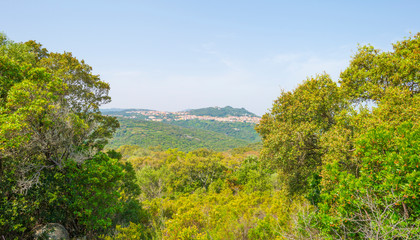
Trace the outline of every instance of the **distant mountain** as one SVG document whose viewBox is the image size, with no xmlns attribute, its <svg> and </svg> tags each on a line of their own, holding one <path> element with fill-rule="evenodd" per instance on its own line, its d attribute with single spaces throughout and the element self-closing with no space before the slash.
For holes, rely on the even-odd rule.
<svg viewBox="0 0 420 240">
<path fill-rule="evenodd" d="M 255 125 L 261 118 L 243 108 L 235 108 L 228 106 L 223 108 L 213 107 L 199 109 L 195 109 L 179 112 L 168 112 L 144 109 L 101 109 L 102 113 L 108 115 L 117 117 L 120 123 L 120 127 L 115 134 L 114 137 L 107 146 L 107 148 L 117 148 L 122 145 L 137 145 L 143 147 L 153 147 L 160 146 L 164 149 L 173 148 L 178 148 L 184 151 L 190 151 L 199 148 L 206 148 L 214 150 L 221 151 L 244 146 L 262 141 L 254 129 Z"/>
<path fill-rule="evenodd" d="M 222 122 L 245 122 L 254 124 L 259 122 L 260 118 L 255 114 L 250 112 L 243 108 L 235 108 L 228 106 L 223 108 L 217 107 L 211 107 L 198 109 L 194 109 L 176 112 L 170 112 L 153 110 L 145 109 L 101 109 L 101 112 L 106 115 L 126 118 L 147 120 L 152 121 L 164 122 L 177 121 L 197 119 L 202 120 L 212 120 Z"/>
<path fill-rule="evenodd" d="M 202 116 L 224 117 L 233 116 L 242 117 L 240 116 L 255 117 L 259 117 L 256 115 L 248 111 L 244 108 L 234 108 L 230 106 L 227 106 L 222 108 L 218 107 L 209 107 L 205 108 L 188 110 L 187 112 L 191 115 Z"/>
<path fill-rule="evenodd" d="M 123 145 L 137 145 L 144 148 L 160 146 L 162 149 L 177 148 L 183 151 L 190 151 L 201 148 L 205 148 L 218 151 L 222 151 L 235 148 L 243 147 L 248 145 L 253 142 L 233 137 L 223 133 L 195 128 L 177 126 L 162 122 L 147 121 L 136 119 L 118 118 L 121 126 L 114 135 L 107 146 L 107 148 L 117 148 Z"/>
</svg>

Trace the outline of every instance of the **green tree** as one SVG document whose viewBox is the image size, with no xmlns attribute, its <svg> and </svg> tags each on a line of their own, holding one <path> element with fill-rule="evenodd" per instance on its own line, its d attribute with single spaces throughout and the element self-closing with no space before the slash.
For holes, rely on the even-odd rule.
<svg viewBox="0 0 420 240">
<path fill-rule="evenodd" d="M 101 80 L 99 76 L 92 73 L 92 67 L 85 63 L 84 60 L 78 61 L 70 52 L 58 53 L 50 53 L 40 44 L 33 41 L 29 41 L 24 44 L 29 47 L 31 52 L 35 54 L 37 60 L 34 65 L 38 67 L 42 67 L 63 81 L 67 86 L 64 93 L 63 104 L 82 119 L 89 128 L 89 132 L 83 137 L 85 146 L 93 147 L 101 149 L 119 126 L 118 121 L 113 117 L 102 115 L 99 110 L 99 106 L 108 103 L 112 100 L 108 95 L 110 88 L 109 84 Z"/>
<path fill-rule="evenodd" d="M 348 68 L 342 74 L 341 87 L 346 94 L 349 101 L 358 103 L 369 101 L 375 102 L 370 106 L 357 106 L 353 109 L 346 109 L 336 116 L 336 124 L 321 138 L 321 144 L 324 149 L 322 170 L 321 191 L 318 216 L 322 230 L 331 237 L 337 237 L 357 239 L 405 239 L 418 238 L 419 213 L 417 172 L 420 162 L 416 154 L 418 146 L 420 98 L 418 94 L 418 85 L 419 35 L 394 44 L 394 52 L 381 53 L 371 47 L 361 47 Z"/>
<path fill-rule="evenodd" d="M 272 188 L 271 177 L 273 170 L 264 168 L 263 164 L 260 159 L 255 156 L 247 156 L 241 164 L 233 173 L 230 180 L 241 188 L 248 192 L 263 191 L 269 190 Z"/>
<path fill-rule="evenodd" d="M 0 57 L 1 61 L 7 64 L 0 64 L 0 70 L 2 77 L 2 82 L 10 88 L 3 95 L 3 104 L 0 109 L 0 142 L 2 146 L 0 150 L 0 159 L 3 170 L 8 166 L 15 172 L 19 183 L 19 188 L 24 191 L 38 181 L 39 172 L 43 169 L 55 166 L 61 166 L 63 160 L 71 153 L 69 149 L 73 144 L 72 140 L 78 137 L 84 129 L 83 124 L 77 116 L 71 114 L 59 103 L 66 85 L 59 79 L 54 77 L 41 68 L 31 68 L 30 65 L 18 64 L 8 58 Z"/>
<path fill-rule="evenodd" d="M 256 127 L 257 132 L 262 136 L 263 146 L 261 153 L 263 160 L 280 169 L 287 177 L 287 183 L 291 192 L 298 192 L 304 190 L 307 185 L 307 178 L 317 172 L 321 164 L 322 149 L 320 145 L 320 139 L 335 123 L 335 115 L 339 113 L 346 105 L 342 98 L 339 88 L 336 83 L 332 81 L 328 75 L 324 74 L 307 80 L 291 92 L 282 92 L 281 96 L 274 102 L 271 112 L 264 115 L 261 121 Z"/>
<path fill-rule="evenodd" d="M 98 233 L 106 233 L 114 224 L 128 223 L 128 219 L 139 222 L 142 215 L 139 203 L 135 201 L 134 196 L 140 194 L 135 182 L 134 169 L 128 164 L 123 164 L 99 152 L 119 124 L 115 118 L 100 115 L 99 105 L 109 101 L 109 85 L 91 73 L 91 67 L 75 58 L 69 53 L 50 53 L 34 42 L 26 44 L 11 42 L 4 35 L 0 35 L 0 196 L 0 233 L 7 238 L 23 238 L 28 237 L 33 227 L 53 221 L 63 223 L 74 236 L 81 234 L 93 236 Z M 120 157 L 116 154 L 109 153 L 114 157 Z"/>
<path fill-rule="evenodd" d="M 339 162 L 330 163 L 325 166 L 324 183 L 329 185 L 328 192 L 326 188 L 321 195 L 322 199 L 319 214 L 326 232 L 332 235 L 336 234 L 352 238 L 387 239 L 403 238 L 408 239 L 419 235 L 418 228 L 420 223 L 419 180 L 419 161 L 418 153 L 420 146 L 420 131 L 417 125 L 408 122 L 404 122 L 395 127 L 385 123 L 379 126 L 372 127 L 355 141 L 355 155 L 359 160 L 359 168 L 356 175 L 340 170 Z"/>
<path fill-rule="evenodd" d="M 184 157 L 179 157 L 168 165 L 170 171 L 174 173 L 170 181 L 170 185 L 174 188 L 175 191 L 182 192 L 191 192 L 196 189 L 203 188 L 207 190 L 211 183 L 221 177 L 222 174 L 225 169 L 221 163 L 221 159 L 224 158 L 219 154 L 212 154 L 208 152 L 204 151 L 197 151 L 186 154 Z"/>
<path fill-rule="evenodd" d="M 97 151 L 102 149 L 104 145 L 118 126 L 118 121 L 114 118 L 100 115 L 99 104 L 107 103 L 110 99 L 108 95 L 109 85 L 91 73 L 91 67 L 75 58 L 69 53 L 60 54 L 56 53 L 49 53 L 38 44 L 29 42 L 33 44 L 14 43 L 6 39 L 2 40 L 0 73 L 1 78 L 0 103 L 1 125 L 0 140 L 4 147 L 0 151 L 0 158 L 8 157 L 14 159 L 19 165 L 17 173 L 23 182 L 26 178 L 26 183 L 22 184 L 22 190 L 26 190 L 38 181 L 39 171 L 54 166 L 61 166 L 64 159 L 71 158 L 77 161 L 82 161 L 94 155 Z"/>
<path fill-rule="evenodd" d="M 413 94 L 419 93 L 420 69 L 420 32 L 418 34 L 403 41 L 400 41 L 393 45 L 393 51 L 389 52 L 383 52 L 371 46 L 362 46 L 351 60 L 350 65 L 341 75 L 340 83 L 349 98 L 357 102 L 368 100 L 379 101 L 384 94 L 387 88 L 396 86 L 408 89 Z"/>
<path fill-rule="evenodd" d="M 16 43 L 11 40 L 4 34 L 0 32 L 0 56 L 4 56 L 17 62 L 25 62 L 31 64 L 35 61 L 35 55 L 31 52 L 29 47 L 27 45 L 20 43 Z"/>
</svg>

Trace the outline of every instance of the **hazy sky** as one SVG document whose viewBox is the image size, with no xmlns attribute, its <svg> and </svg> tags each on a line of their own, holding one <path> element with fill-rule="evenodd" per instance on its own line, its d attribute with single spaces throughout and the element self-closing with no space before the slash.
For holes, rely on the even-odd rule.
<svg viewBox="0 0 420 240">
<path fill-rule="evenodd" d="M 1 0 L 0 5 L 0 30 L 14 41 L 36 40 L 49 50 L 55 52 L 70 51 L 79 59 L 84 59 L 103 80 L 110 83 L 112 102 L 104 108 L 143 108 L 172 111 L 211 106 L 224 106 L 243 107 L 260 115 L 267 111 L 283 89 L 291 90 L 308 77 L 325 71 L 337 80 L 340 72 L 346 68 L 351 57 L 357 50 L 358 44 L 370 44 L 382 50 L 390 50 L 393 43 L 420 31 L 420 1 L 372 1 L 288 1 L 240 0 L 140 1 L 92 1 L 86 0 L 38 1 Z"/>
</svg>

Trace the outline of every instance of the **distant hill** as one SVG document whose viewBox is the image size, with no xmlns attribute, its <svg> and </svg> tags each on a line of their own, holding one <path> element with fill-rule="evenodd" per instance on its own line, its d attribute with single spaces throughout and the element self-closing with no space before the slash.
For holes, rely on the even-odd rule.
<svg viewBox="0 0 420 240">
<path fill-rule="evenodd" d="M 107 147 L 108 148 L 117 148 L 123 145 L 137 145 L 144 148 L 160 146 L 162 149 L 177 148 L 183 151 L 191 151 L 200 148 L 206 148 L 218 151 L 222 151 L 249 145 L 253 141 L 249 141 L 233 137 L 223 133 L 196 128 L 177 126 L 161 122 L 147 121 L 135 119 L 118 118 L 121 126 L 114 135 Z"/>
<path fill-rule="evenodd" d="M 188 110 L 187 112 L 192 115 L 201 116 L 225 117 L 232 116 L 238 116 L 238 117 L 242 116 L 253 117 L 258 117 L 255 114 L 248 111 L 244 108 L 234 108 L 230 106 L 227 106 L 222 108 L 218 107 L 212 107 L 197 109 Z"/>
<path fill-rule="evenodd" d="M 190 128 L 200 129 L 224 134 L 228 136 L 247 141 L 251 143 L 257 142 L 261 141 L 260 137 L 255 130 L 255 123 L 239 122 L 223 122 L 204 120 L 200 120 L 194 119 L 192 120 L 176 121 L 166 122 L 169 124 Z"/>
<path fill-rule="evenodd" d="M 228 106 L 223 108 L 217 107 L 212 107 L 197 109 L 192 109 L 183 111 L 175 112 L 170 112 L 154 110 L 144 109 L 101 109 L 101 112 L 106 115 L 127 118 L 138 119 L 162 122 L 179 121 L 196 119 L 205 120 L 212 120 L 222 122 L 245 122 L 254 124 L 259 122 L 260 118 L 255 114 L 250 112 L 243 108 L 235 108 Z"/>
<path fill-rule="evenodd" d="M 101 109 L 103 114 L 109 115 L 117 117 L 120 122 L 120 127 L 115 134 L 114 137 L 107 146 L 107 148 L 116 148 L 122 145 L 137 145 L 141 147 L 153 147 L 160 146 L 164 149 L 173 148 L 178 148 L 184 151 L 190 151 L 199 148 L 206 148 L 214 150 L 221 151 L 245 146 L 249 144 L 261 142 L 261 140 L 254 128 L 256 123 L 259 121 L 259 117 L 243 108 L 235 108 L 228 106 L 223 108 L 213 107 L 199 109 L 195 109 L 179 112 L 168 112 L 144 109 Z"/>
</svg>

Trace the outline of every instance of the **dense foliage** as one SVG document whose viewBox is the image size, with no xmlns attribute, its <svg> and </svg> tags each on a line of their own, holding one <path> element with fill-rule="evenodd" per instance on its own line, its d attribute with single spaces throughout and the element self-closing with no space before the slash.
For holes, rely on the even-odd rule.
<svg viewBox="0 0 420 240">
<path fill-rule="evenodd" d="M 158 239 L 274 239 L 286 235 L 305 236 L 305 232 L 298 229 L 297 222 L 305 222 L 307 213 L 313 208 L 303 197 L 290 198 L 283 187 L 278 172 L 264 167 L 257 156 L 258 152 L 250 151 L 246 148 L 233 150 L 228 152 L 216 152 L 205 149 L 200 149 L 186 153 L 173 149 L 164 152 L 127 145 L 116 150 L 122 154 L 124 160 L 132 164 L 136 170 L 138 183 L 141 189 L 140 197 L 146 209 L 150 212 L 153 232 L 153 236 Z M 139 225 L 133 224 L 126 227 L 119 227 L 115 238 L 125 238 L 142 239 L 137 234 Z"/>
<path fill-rule="evenodd" d="M 324 133 L 328 131 L 335 123 L 335 116 L 345 105 L 341 99 L 341 95 L 338 87 L 336 83 L 332 81 L 328 75 L 322 75 L 309 79 L 299 86 L 292 92 L 283 92 L 281 95 L 274 103 L 271 113 L 265 114 L 256 129 L 260 133 L 263 140 L 262 158 L 276 167 L 280 168 L 287 177 L 289 188 L 291 192 L 304 191 L 307 184 L 307 180 L 312 174 L 317 173 L 317 169 L 321 165 L 322 149 L 320 146 L 320 139 Z"/>
<path fill-rule="evenodd" d="M 91 73 L 91 67 L 73 57 L 71 53 L 50 53 L 38 43 L 31 41 L 24 43 L 14 43 L 0 33 L 0 205 L 0 234 L 3 239 L 31 238 L 34 230 L 38 227 L 50 222 L 58 222 L 65 226 L 72 236 L 94 236 L 100 233 L 107 233 L 112 225 L 132 221 L 140 222 L 142 211 L 139 203 L 134 197 L 138 186 L 134 184 L 134 171 L 128 164 L 121 163 L 100 152 L 118 126 L 116 119 L 100 115 L 99 105 L 111 101 L 108 95 L 109 85 L 101 80 L 98 76 Z"/>
<path fill-rule="evenodd" d="M 262 156 L 265 162 L 271 163 L 287 175 L 292 194 L 297 192 L 293 188 L 300 185 L 306 189 L 302 192 L 317 208 L 313 228 L 319 229 L 323 238 L 360 239 L 419 239 L 420 215 L 418 169 L 420 159 L 418 155 L 419 145 L 419 105 L 418 86 L 420 79 L 420 33 L 412 37 L 393 45 L 395 50 L 388 52 L 382 52 L 370 46 L 362 46 L 352 59 L 348 68 L 342 73 L 338 84 L 331 81 L 328 76 L 324 75 L 309 79 L 293 91 L 284 93 L 275 101 L 272 111 L 264 116 L 257 129 L 262 136 L 263 144 Z M 297 186 L 294 180 L 295 176 L 299 176 Z"/>
<path fill-rule="evenodd" d="M 50 53 L 35 42 L 15 43 L 0 34 L 0 237 L 8 239 L 31 238 L 34 230 L 47 223 L 55 222 L 63 224 L 72 237 L 115 239 L 420 239 L 420 156 L 420 97 L 418 88 L 420 77 L 420 33 L 395 44 L 392 52 L 382 52 L 370 46 L 362 46 L 350 61 L 350 65 L 335 83 L 326 73 L 309 78 L 292 91 L 282 92 L 269 113 L 265 114 L 256 129 L 261 136 L 262 146 L 261 152 L 258 143 L 239 148 L 231 149 L 248 143 L 219 133 L 188 128 L 192 126 L 208 130 L 214 127 L 205 122 L 180 122 L 184 127 L 145 121 L 121 119 L 122 126 L 109 146 L 116 148 L 105 153 L 104 146 L 118 125 L 114 118 L 100 115 L 98 108 L 100 104 L 108 102 L 108 85 L 91 73 L 91 68 L 68 53 Z M 221 123 L 217 128 L 233 127 Z"/>
<path fill-rule="evenodd" d="M 221 133 L 234 138 L 244 140 L 248 142 L 260 142 L 261 140 L 259 136 L 255 130 L 255 123 L 237 122 L 224 122 L 205 120 L 185 120 L 183 121 L 173 121 L 168 123 L 170 124 L 190 128 L 201 129 L 214 132 Z"/>
<path fill-rule="evenodd" d="M 112 148 L 116 148 L 123 145 L 137 145 L 146 148 L 159 146 L 165 150 L 171 148 L 177 148 L 183 151 L 189 151 L 200 148 L 206 148 L 214 150 L 222 151 L 237 147 L 245 146 L 253 142 L 221 133 L 221 127 L 226 127 L 231 131 L 230 127 L 235 125 L 218 124 L 214 123 L 209 124 L 201 123 L 197 123 L 198 127 L 191 128 L 190 126 L 195 125 L 194 122 L 182 123 L 178 125 L 186 125 L 184 126 L 177 126 L 179 121 L 173 123 L 175 125 L 159 122 L 146 121 L 135 119 L 127 119 L 121 118 L 119 119 L 121 127 L 116 132 L 114 136 L 110 141 L 107 147 Z M 219 129 L 218 132 L 214 131 L 210 131 L 215 128 Z M 209 130 L 203 130 L 207 127 Z M 244 126 L 245 129 L 250 130 Z"/>
</svg>

